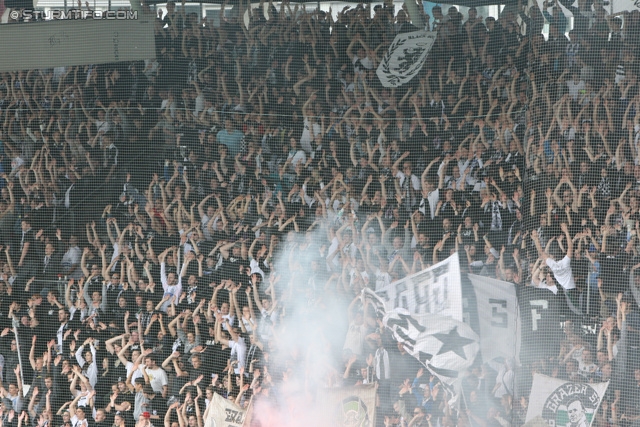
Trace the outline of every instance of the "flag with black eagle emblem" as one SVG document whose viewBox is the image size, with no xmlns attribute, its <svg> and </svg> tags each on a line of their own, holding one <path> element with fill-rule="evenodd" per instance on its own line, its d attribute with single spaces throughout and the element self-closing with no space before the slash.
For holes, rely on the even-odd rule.
<svg viewBox="0 0 640 427">
<path fill-rule="evenodd" d="M 376 73 L 384 87 L 397 87 L 408 82 L 414 78 L 422 68 L 424 64 L 428 54 L 436 40 L 437 32 L 421 30 L 397 35 L 379 65 Z"/>
</svg>

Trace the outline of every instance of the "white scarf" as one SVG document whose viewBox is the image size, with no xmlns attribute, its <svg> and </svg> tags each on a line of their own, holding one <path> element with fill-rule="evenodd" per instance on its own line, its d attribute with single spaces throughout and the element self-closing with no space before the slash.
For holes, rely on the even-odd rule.
<svg viewBox="0 0 640 427">
<path fill-rule="evenodd" d="M 390 371 L 389 356 L 387 351 L 383 348 L 377 348 L 375 356 L 375 367 L 376 377 L 380 380 L 386 379 L 384 380 L 390 379 Z M 382 366 L 380 365 L 382 361 Z"/>
</svg>

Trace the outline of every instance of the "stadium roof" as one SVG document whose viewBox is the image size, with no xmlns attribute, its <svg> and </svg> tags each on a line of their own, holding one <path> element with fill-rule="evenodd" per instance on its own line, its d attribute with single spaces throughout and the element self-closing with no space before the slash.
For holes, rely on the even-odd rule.
<svg viewBox="0 0 640 427">
<path fill-rule="evenodd" d="M 516 4 L 518 0 L 465 0 L 451 1 L 442 2 L 442 4 L 462 6 L 467 7 L 478 6 L 495 5 Z M 360 3 L 371 4 L 382 4 L 382 0 L 366 0 L 360 1 L 340 0 L 343 2 L 356 4 Z M 224 0 L 203 0 L 196 3 L 211 4 L 222 4 Z M 298 3 L 320 3 L 316 0 L 298 0 L 289 2 L 293 4 Z M 149 0 L 147 4 L 165 4 L 167 0 Z M 229 0 L 225 3 L 230 6 L 233 5 L 238 4 L 238 0 Z M 436 4 L 441 2 L 432 2 Z M 179 4 L 179 1 L 175 2 Z"/>
</svg>

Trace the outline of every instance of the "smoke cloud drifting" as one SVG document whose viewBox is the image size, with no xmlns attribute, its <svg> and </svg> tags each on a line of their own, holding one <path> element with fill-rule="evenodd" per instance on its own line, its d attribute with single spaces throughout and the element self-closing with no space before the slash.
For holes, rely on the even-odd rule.
<svg viewBox="0 0 640 427">
<path fill-rule="evenodd" d="M 344 370 L 342 353 L 348 322 L 347 310 L 349 297 L 336 290 L 336 278 L 327 272 L 326 263 L 320 254 L 328 247 L 326 230 L 320 228 L 304 235 L 289 233 L 283 248 L 274 261 L 273 274 L 278 275 L 275 286 L 280 314 L 279 322 L 274 328 L 274 336 L 269 344 L 268 371 L 274 385 L 268 392 L 268 397 L 256 395 L 251 425 L 263 427 L 326 427 L 335 425 L 334 414 L 318 398 L 318 391 L 340 384 Z"/>
</svg>

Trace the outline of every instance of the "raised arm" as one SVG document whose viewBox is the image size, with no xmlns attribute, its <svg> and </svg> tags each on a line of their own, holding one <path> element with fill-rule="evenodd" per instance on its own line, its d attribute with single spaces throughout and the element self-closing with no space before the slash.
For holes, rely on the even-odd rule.
<svg viewBox="0 0 640 427">
<path fill-rule="evenodd" d="M 566 238 L 567 242 L 567 250 L 566 255 L 571 259 L 573 259 L 573 241 L 570 235 L 567 224 L 563 222 L 560 226 Z"/>
</svg>

